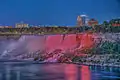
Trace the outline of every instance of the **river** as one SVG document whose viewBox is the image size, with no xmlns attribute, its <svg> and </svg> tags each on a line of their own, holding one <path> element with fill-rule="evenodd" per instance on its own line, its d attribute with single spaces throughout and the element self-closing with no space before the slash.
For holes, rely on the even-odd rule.
<svg viewBox="0 0 120 80">
<path fill-rule="evenodd" d="M 26 61 L 20 62 L 7 62 L 1 61 L 0 64 L 0 80 L 120 80 L 120 70 L 119 68 L 111 67 L 90 66 L 81 65 L 73 64 L 69 64 L 61 63 L 63 64 L 57 63 L 56 64 L 50 63 L 44 64 L 40 63 L 24 62 Z M 28 54 L 30 52 L 35 52 L 37 51 L 46 49 L 48 54 L 49 53 L 50 53 L 57 49 L 62 49 L 60 50 L 66 51 L 70 50 L 79 49 L 82 47 L 90 47 L 93 45 L 93 41 L 92 40 L 91 35 L 89 35 L 85 34 L 81 36 L 71 35 L 63 35 L 47 36 L 47 39 L 46 36 L 23 36 L 19 39 L 18 40 L 8 39 L 10 40 L 4 39 L 0 39 L 0 58 L 3 59 L 18 59 L 20 55 L 24 56 L 24 54 Z M 32 58 L 34 58 L 33 56 Z"/>
<path fill-rule="evenodd" d="M 18 62 L 1 62 L 0 65 L 0 80 L 120 80 L 120 69 L 118 68 L 107 67 L 93 66 L 89 66 L 73 64 L 58 63 L 52 64 L 54 63 L 46 63 L 48 64 L 38 63 L 37 64 L 30 62 L 32 63 L 22 62 L 24 63 Z"/>
</svg>

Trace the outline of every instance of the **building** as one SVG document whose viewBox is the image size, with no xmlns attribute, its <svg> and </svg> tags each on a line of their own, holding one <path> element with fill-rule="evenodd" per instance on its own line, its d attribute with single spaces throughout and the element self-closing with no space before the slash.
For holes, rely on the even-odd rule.
<svg viewBox="0 0 120 80">
<path fill-rule="evenodd" d="M 12 26 L 0 26 L 0 28 L 12 28 Z"/>
<path fill-rule="evenodd" d="M 28 28 L 29 26 L 29 25 L 22 22 L 20 23 L 18 23 L 14 26 L 17 28 Z"/>
<path fill-rule="evenodd" d="M 90 19 L 88 22 L 88 26 L 92 26 L 92 27 L 96 25 L 98 25 L 98 21 L 94 19 Z"/>
<path fill-rule="evenodd" d="M 4 28 L 4 26 L 0 26 L 0 28 Z"/>
<path fill-rule="evenodd" d="M 82 26 L 82 20 L 81 16 L 78 16 L 77 19 L 77 27 L 78 27 Z"/>
<path fill-rule="evenodd" d="M 89 20 L 87 15 L 81 15 L 77 17 L 77 25 L 78 27 L 83 26 L 88 26 L 88 20 Z"/>
<path fill-rule="evenodd" d="M 3 28 L 12 28 L 12 26 L 6 26 Z"/>
<path fill-rule="evenodd" d="M 109 23 L 114 27 L 118 27 L 119 26 L 120 28 L 120 19 L 112 19 L 112 21 L 111 19 Z"/>
<path fill-rule="evenodd" d="M 88 20 L 89 20 L 87 15 L 81 15 L 82 21 L 83 26 L 88 26 Z"/>
</svg>

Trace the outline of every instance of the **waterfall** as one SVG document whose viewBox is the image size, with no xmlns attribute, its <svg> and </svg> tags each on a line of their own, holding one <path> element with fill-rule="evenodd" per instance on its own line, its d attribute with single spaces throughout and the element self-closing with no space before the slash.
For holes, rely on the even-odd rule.
<svg viewBox="0 0 120 80">
<path fill-rule="evenodd" d="M 39 36 L 31 35 L 27 36 L 29 35 L 25 35 L 21 36 L 18 40 L 13 40 L 11 41 L 6 39 L 5 42 L 0 41 L 0 43 L 1 45 L 2 43 L 2 47 L 0 44 L 0 49 L 1 53 L 1 57 L 8 56 L 9 56 L 9 58 L 21 55 L 31 53 L 29 52 L 34 53 L 37 51 L 41 51 L 46 50 L 47 53 L 51 53 L 58 49 L 58 50 L 62 50 L 62 52 L 66 52 L 72 50 L 74 51 L 76 49 L 80 49 L 82 45 L 82 47 L 88 47 L 92 45 L 93 43 L 91 39 L 91 35 L 85 34 L 85 33 L 83 34 L 67 34 L 61 35 L 63 34 L 55 35 L 47 35 Z M 4 49 L 3 52 L 1 49 Z"/>
</svg>

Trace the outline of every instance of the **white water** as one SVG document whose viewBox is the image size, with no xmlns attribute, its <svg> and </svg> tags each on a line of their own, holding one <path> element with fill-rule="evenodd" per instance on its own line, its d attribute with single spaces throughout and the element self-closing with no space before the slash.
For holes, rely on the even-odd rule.
<svg viewBox="0 0 120 80">
<path fill-rule="evenodd" d="M 60 49 L 64 52 L 65 51 L 75 50 L 73 49 L 80 48 L 82 45 L 83 47 L 86 46 L 85 43 L 88 43 L 86 44 L 90 43 L 91 40 L 89 39 L 89 35 L 83 34 L 84 35 L 79 35 L 80 40 L 77 40 L 76 36 L 77 38 L 77 35 L 75 34 L 71 34 L 67 35 L 67 34 L 65 35 L 53 35 L 37 36 L 27 36 L 25 35 L 20 37 L 20 39 L 16 41 L 17 40 L 14 40 L 10 41 L 6 39 L 3 43 L 1 40 L 2 44 L 1 46 L 0 44 L 0 49 L 2 59 L 3 58 L 7 56 L 7 58 L 9 58 L 21 55 L 26 54 L 30 52 L 35 52 L 41 50 L 39 51 L 46 50 L 47 53 L 50 53 L 56 50 L 56 49 Z M 85 40 L 86 39 L 88 40 Z M 88 42 L 85 42 L 86 41 Z"/>
</svg>

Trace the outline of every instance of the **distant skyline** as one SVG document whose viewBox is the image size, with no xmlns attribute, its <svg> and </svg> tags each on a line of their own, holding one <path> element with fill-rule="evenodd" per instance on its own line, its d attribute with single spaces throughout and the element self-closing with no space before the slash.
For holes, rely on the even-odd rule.
<svg viewBox="0 0 120 80">
<path fill-rule="evenodd" d="M 117 18 L 120 17 L 120 0 L 0 0 L 0 25 L 10 25 L 14 26 L 16 22 L 17 23 L 23 21 L 23 22 L 35 25 L 65 25 L 72 26 L 76 25 L 76 20 L 78 15 L 85 14 L 89 16 L 90 18 L 94 18 L 98 20 L 99 22 L 103 22 L 105 20 L 109 20 L 113 18 Z"/>
</svg>

